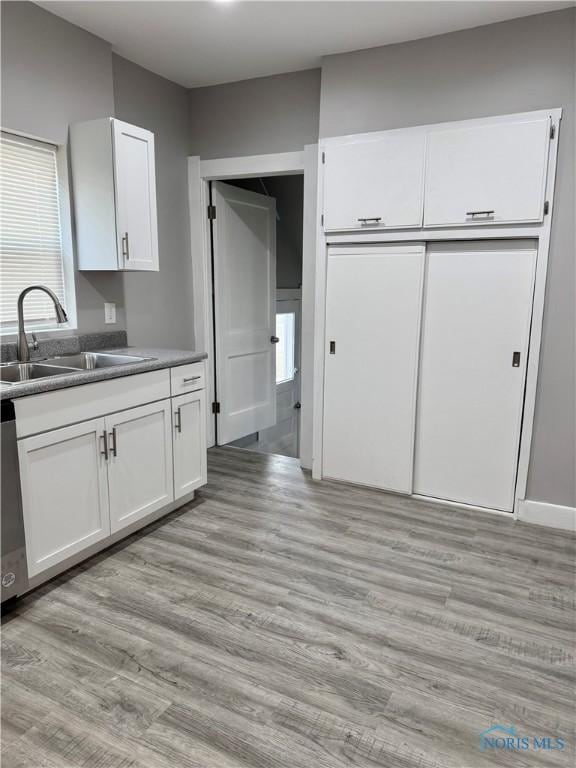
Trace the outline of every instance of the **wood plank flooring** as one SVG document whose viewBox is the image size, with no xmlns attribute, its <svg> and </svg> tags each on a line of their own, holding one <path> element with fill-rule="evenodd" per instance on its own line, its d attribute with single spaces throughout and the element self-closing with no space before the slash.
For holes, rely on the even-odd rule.
<svg viewBox="0 0 576 768">
<path fill-rule="evenodd" d="M 291 459 L 226 448 L 210 451 L 209 482 L 196 501 L 26 597 L 3 623 L 2 768 L 483 768 L 487 766 L 573 766 L 575 708 L 574 538 L 566 533 L 517 523 L 502 517 L 443 507 L 334 483 L 316 483 Z M 496 723 L 514 727 L 518 736 L 563 737 L 566 750 L 480 751 L 480 732 Z"/>
</svg>

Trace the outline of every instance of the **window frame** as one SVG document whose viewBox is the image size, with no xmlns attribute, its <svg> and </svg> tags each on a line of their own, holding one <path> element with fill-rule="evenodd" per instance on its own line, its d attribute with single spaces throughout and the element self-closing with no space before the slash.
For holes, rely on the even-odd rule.
<svg viewBox="0 0 576 768">
<path fill-rule="evenodd" d="M 25 328 L 26 332 L 34 332 L 39 338 L 67 333 L 77 329 L 76 279 L 75 260 L 72 228 L 70 172 L 68 158 L 68 148 L 66 144 L 59 144 L 24 133 L 0 127 L 0 133 L 7 136 L 31 145 L 55 150 L 59 208 L 61 245 L 64 292 L 64 300 L 63 305 L 68 318 L 67 323 L 59 324 L 52 319 L 38 323 L 28 322 Z M 0 324 L 0 337 L 3 342 L 16 340 L 18 331 L 18 324 L 15 320 L 13 323 Z"/>
</svg>

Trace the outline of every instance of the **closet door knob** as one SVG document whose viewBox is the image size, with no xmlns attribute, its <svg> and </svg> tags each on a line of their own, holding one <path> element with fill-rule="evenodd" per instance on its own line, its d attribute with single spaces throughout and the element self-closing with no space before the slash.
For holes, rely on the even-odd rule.
<svg viewBox="0 0 576 768">
<path fill-rule="evenodd" d="M 273 335 L 273 336 L 270 337 L 270 340 L 272 344 L 276 344 L 280 341 L 279 337 Z"/>
</svg>

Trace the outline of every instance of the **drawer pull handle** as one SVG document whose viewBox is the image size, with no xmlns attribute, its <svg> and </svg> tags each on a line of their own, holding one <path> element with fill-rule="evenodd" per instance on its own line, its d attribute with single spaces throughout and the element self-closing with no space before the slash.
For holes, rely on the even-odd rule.
<svg viewBox="0 0 576 768">
<path fill-rule="evenodd" d="M 178 408 L 174 413 L 176 421 L 175 422 L 175 429 L 178 433 L 182 433 L 181 414 L 181 407 L 178 407 Z"/>
<path fill-rule="evenodd" d="M 372 222 L 378 223 L 382 221 L 381 217 L 362 217 L 357 219 L 362 225 Z"/>
<path fill-rule="evenodd" d="M 488 218 L 492 217 L 495 213 L 495 210 L 479 210 L 475 211 L 470 211 L 466 212 L 466 216 L 473 218 L 481 216 Z"/>
<path fill-rule="evenodd" d="M 197 381 L 201 379 L 201 376 L 193 376 L 195 377 L 184 378 L 182 381 L 183 384 L 186 384 L 191 383 L 195 381 Z"/>
</svg>

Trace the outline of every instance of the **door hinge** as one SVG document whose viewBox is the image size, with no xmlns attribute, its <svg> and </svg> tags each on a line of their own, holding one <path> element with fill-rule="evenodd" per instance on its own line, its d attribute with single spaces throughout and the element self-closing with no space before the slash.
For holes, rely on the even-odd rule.
<svg viewBox="0 0 576 768">
<path fill-rule="evenodd" d="M 323 150 L 322 155 L 322 164 L 325 164 L 325 153 Z"/>
<path fill-rule="evenodd" d="M 213 402 L 212 405 L 212 413 L 215 414 L 220 414 L 220 403 L 218 402 Z"/>
<path fill-rule="evenodd" d="M 555 138 L 556 132 L 556 127 L 553 123 L 550 128 L 550 138 L 551 140 Z"/>
<path fill-rule="evenodd" d="M 207 216 L 209 220 L 214 220 L 216 217 L 216 209 L 214 205 L 208 205 L 207 208 Z"/>
<path fill-rule="evenodd" d="M 544 215 L 546 215 L 549 213 L 549 209 L 550 205 L 549 206 L 549 201 L 545 201 L 544 206 Z"/>
</svg>

